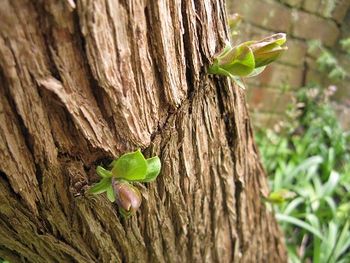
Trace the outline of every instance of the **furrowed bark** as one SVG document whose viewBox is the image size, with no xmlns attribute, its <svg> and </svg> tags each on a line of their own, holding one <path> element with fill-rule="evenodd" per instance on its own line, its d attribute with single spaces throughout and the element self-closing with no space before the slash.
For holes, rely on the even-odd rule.
<svg viewBox="0 0 350 263">
<path fill-rule="evenodd" d="M 207 75 L 206 70 L 214 54 L 222 48 L 227 37 L 225 8 L 223 1 L 122 1 L 108 0 L 50 1 L 3 0 L 0 6 L 0 113 L 0 257 L 15 262 L 286 262 L 286 255 L 282 238 L 275 220 L 262 201 L 260 196 L 268 194 L 267 179 L 259 160 L 245 103 L 245 93 L 226 79 Z M 140 148 L 148 156 L 159 155 L 162 162 L 162 171 L 156 182 L 137 186 L 142 190 L 143 202 L 137 215 L 127 219 L 121 218 L 116 207 L 104 195 L 93 196 L 86 193 L 87 188 L 98 180 L 95 170 L 97 165 L 105 164 L 122 153 Z"/>
</svg>

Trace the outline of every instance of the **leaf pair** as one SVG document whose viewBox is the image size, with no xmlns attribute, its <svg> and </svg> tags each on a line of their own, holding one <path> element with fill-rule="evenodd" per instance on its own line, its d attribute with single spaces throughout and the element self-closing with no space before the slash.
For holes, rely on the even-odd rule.
<svg viewBox="0 0 350 263">
<path fill-rule="evenodd" d="M 223 52 L 219 54 L 217 58 L 214 59 L 213 65 L 209 68 L 208 73 L 215 74 L 227 76 L 233 78 L 236 76 L 245 76 L 249 74 L 253 71 L 255 67 L 255 63 L 254 56 L 252 50 L 248 46 L 242 45 L 237 46 L 232 48 L 230 45 L 227 45 L 223 51 Z"/>
<path fill-rule="evenodd" d="M 127 181 L 136 182 L 150 182 L 156 179 L 160 171 L 161 165 L 160 159 L 157 156 L 147 159 L 146 160 L 140 150 L 130 153 L 125 154 L 116 160 L 111 163 L 112 169 L 111 173 L 114 178 L 118 179 L 122 179 Z"/>
<path fill-rule="evenodd" d="M 161 167 L 161 163 L 159 157 L 155 156 L 146 160 L 140 150 L 137 151 L 129 153 L 123 155 L 119 158 L 113 161 L 110 165 L 111 170 L 108 170 L 98 165 L 96 169 L 97 174 L 101 177 L 101 180 L 88 190 L 89 192 L 95 194 L 100 194 L 106 192 L 108 199 L 112 202 L 116 201 L 116 194 L 114 188 L 115 182 L 125 182 L 126 184 L 129 182 L 149 182 L 154 181 L 159 174 Z"/>
<path fill-rule="evenodd" d="M 255 67 L 254 55 L 252 51 L 248 46 L 244 45 L 240 45 L 233 48 L 220 59 L 218 64 L 222 68 L 230 72 L 230 74 L 240 76 L 244 76 L 249 74 Z"/>
<path fill-rule="evenodd" d="M 100 194 L 106 192 L 108 198 L 111 202 L 115 202 L 115 196 L 112 184 L 112 177 L 103 177 L 101 180 L 89 189 L 89 192 L 93 194 Z M 100 168 L 104 169 L 101 167 L 100 167 Z"/>
<path fill-rule="evenodd" d="M 286 40 L 286 34 L 282 33 L 278 33 L 263 39 L 259 41 L 247 42 L 246 42 L 249 46 L 252 51 L 254 55 L 255 61 L 255 67 L 257 68 L 265 66 L 276 60 L 286 49 L 287 51 L 287 47 L 281 45 L 285 44 Z"/>
</svg>

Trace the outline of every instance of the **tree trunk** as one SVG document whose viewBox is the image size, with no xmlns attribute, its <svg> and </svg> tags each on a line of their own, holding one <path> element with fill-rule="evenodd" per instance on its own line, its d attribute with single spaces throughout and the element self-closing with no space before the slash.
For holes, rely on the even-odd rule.
<svg viewBox="0 0 350 263">
<path fill-rule="evenodd" d="M 282 238 L 272 214 L 268 211 L 260 198 L 267 193 L 267 180 L 258 156 L 245 103 L 244 91 L 232 85 L 227 78 L 216 78 L 205 73 L 212 56 L 222 48 L 227 37 L 225 6 L 223 1 L 160 0 L 154 1 L 78 0 L 2 0 L 0 6 L 0 135 L 0 256 L 13 262 L 269 262 L 285 262 L 286 256 Z M 142 190 L 143 199 L 142 206 L 135 216 L 125 219 L 120 216 L 116 207 L 103 195 L 93 196 L 85 193 L 89 186 L 98 181 L 95 171 L 97 165 L 106 164 L 113 158 L 141 147 L 146 156 L 160 155 L 162 163 L 162 171 L 156 182 L 136 186 Z"/>
</svg>

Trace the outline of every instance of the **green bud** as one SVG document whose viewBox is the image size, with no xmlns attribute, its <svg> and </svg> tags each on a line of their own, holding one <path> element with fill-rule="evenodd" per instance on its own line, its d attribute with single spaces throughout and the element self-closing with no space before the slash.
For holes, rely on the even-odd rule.
<svg viewBox="0 0 350 263">
<path fill-rule="evenodd" d="M 255 66 L 256 68 L 264 66 L 274 61 L 286 50 L 287 50 L 287 47 L 283 46 L 282 46 L 286 41 L 286 34 L 282 33 L 278 33 L 263 39 L 259 41 L 251 41 L 243 43 L 242 45 L 247 45 L 252 51 L 254 55 L 255 61 Z"/>
<path fill-rule="evenodd" d="M 137 188 L 130 184 L 125 181 L 119 180 L 115 180 L 113 177 L 112 181 L 116 202 L 118 205 L 122 214 L 126 216 L 128 216 L 136 212 L 139 207 L 140 207 L 142 199 L 141 194 Z"/>
<path fill-rule="evenodd" d="M 286 189 L 279 189 L 279 190 L 272 192 L 271 192 L 267 198 L 265 198 L 266 201 L 275 204 L 281 204 L 285 202 L 287 200 L 294 198 L 296 195 L 296 193 L 288 190 Z"/>
<path fill-rule="evenodd" d="M 226 75 L 231 77 L 236 76 L 245 76 L 250 74 L 254 70 L 255 66 L 254 60 L 254 56 L 251 50 L 248 46 L 244 45 L 241 45 L 233 47 L 227 46 L 221 53 L 217 55 L 212 66 L 209 69 L 209 73 L 214 74 Z"/>
<path fill-rule="evenodd" d="M 233 47 L 229 44 L 218 54 L 214 56 L 213 64 L 208 68 L 208 73 L 227 76 L 235 80 L 238 77 L 248 77 L 255 76 L 263 71 L 263 67 L 277 59 L 287 47 L 282 46 L 286 41 L 286 34 L 282 33 L 278 33 L 258 41 L 248 41 Z"/>
</svg>

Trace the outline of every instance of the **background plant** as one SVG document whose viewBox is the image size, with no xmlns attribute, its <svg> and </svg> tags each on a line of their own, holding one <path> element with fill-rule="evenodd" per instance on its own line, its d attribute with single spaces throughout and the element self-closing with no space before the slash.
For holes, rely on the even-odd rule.
<svg viewBox="0 0 350 263">
<path fill-rule="evenodd" d="M 297 101 L 289 112 L 289 117 L 280 128 L 278 132 L 271 130 L 259 130 L 256 135 L 263 161 L 270 178 L 271 192 L 277 192 L 283 190 L 295 193 L 295 197 L 278 205 L 274 205 L 276 216 L 284 230 L 291 262 L 350 262 L 350 233 L 349 228 L 350 198 L 350 164 L 349 135 L 341 129 L 335 115 L 328 102 L 330 96 L 333 92 L 332 87 L 324 91 L 317 86 L 308 86 L 301 89 L 297 94 Z"/>
<path fill-rule="evenodd" d="M 317 63 L 318 68 L 322 73 L 327 74 L 327 76 L 330 80 L 335 82 L 343 80 L 348 77 L 350 73 L 345 70 L 331 51 L 323 46 L 321 42 L 317 40 L 309 41 L 309 52 L 318 54 Z M 339 41 L 340 46 L 342 51 L 350 55 L 350 38 L 346 38 Z"/>
</svg>

